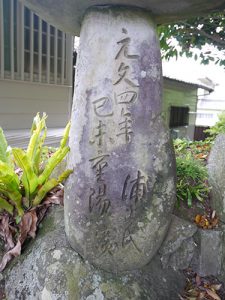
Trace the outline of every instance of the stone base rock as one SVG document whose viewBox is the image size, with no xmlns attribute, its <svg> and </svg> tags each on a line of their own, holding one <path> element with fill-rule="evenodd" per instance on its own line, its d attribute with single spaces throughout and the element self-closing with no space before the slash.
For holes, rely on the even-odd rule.
<svg viewBox="0 0 225 300">
<path fill-rule="evenodd" d="M 167 236 L 159 250 L 161 261 L 164 268 L 170 267 L 175 270 L 182 270 L 190 268 L 199 275 L 203 277 L 212 276 L 217 276 L 223 283 L 225 276 L 225 226 L 222 226 L 214 230 L 204 230 L 199 228 L 194 224 L 173 215 L 172 221 Z"/>
<path fill-rule="evenodd" d="M 195 236 L 195 242 L 198 247 L 196 247 L 196 251 L 192 263 L 192 267 L 199 275 L 203 277 L 208 275 L 219 276 L 222 272 L 222 268 L 223 258 L 225 255 L 225 243 L 223 246 L 223 237 L 224 233 L 222 228 L 217 230 L 198 230 L 198 232 Z"/>
<path fill-rule="evenodd" d="M 155 258 L 154 261 L 141 270 L 134 271 L 125 273 L 119 276 L 98 270 L 82 259 L 68 244 L 64 231 L 63 208 L 54 207 L 46 219 L 45 219 L 36 239 L 29 244 L 21 257 L 17 258 L 5 272 L 6 290 L 7 300 L 19 300 L 23 299 L 30 300 L 62 300 L 66 299 L 71 300 L 129 300 L 133 299 L 165 300 L 178 299 L 178 294 L 182 289 L 184 285 L 184 278 L 181 272 L 175 271 L 170 268 L 163 269 L 158 254 Z"/>
<path fill-rule="evenodd" d="M 189 267 L 193 257 L 196 250 L 196 245 L 193 238 L 194 235 L 197 231 L 197 227 L 193 224 L 174 215 L 167 235 L 167 236 L 162 245 L 159 251 L 161 257 L 161 261 L 164 268 L 170 267 L 176 270 L 183 270 Z"/>
<path fill-rule="evenodd" d="M 123 300 L 178 300 L 178 294 L 182 292 L 185 282 L 182 270 L 189 267 L 202 276 L 216 275 L 223 283 L 225 279 L 225 227 L 216 230 L 200 230 L 193 224 L 176 216 L 173 217 L 169 231 L 158 253 L 149 264 L 140 270 L 129 271 L 118 275 L 105 272 L 96 268 L 85 261 L 72 249 L 66 239 L 64 228 L 63 207 L 54 207 L 43 222 L 36 239 L 28 244 L 22 256 L 14 260 L 4 274 L 6 295 L 8 300 Z"/>
</svg>

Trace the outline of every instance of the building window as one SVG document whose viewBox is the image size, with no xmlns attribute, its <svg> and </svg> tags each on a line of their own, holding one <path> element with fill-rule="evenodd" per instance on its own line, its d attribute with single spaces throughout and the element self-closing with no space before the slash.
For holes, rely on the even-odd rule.
<svg viewBox="0 0 225 300">
<path fill-rule="evenodd" d="M 14 58 L 14 70 L 12 71 L 16 72 L 17 70 L 17 39 L 15 38 L 17 33 L 16 29 L 17 17 L 17 13 L 16 8 L 17 0 L 13 0 L 10 2 L 7 0 L 3 0 L 3 13 L 4 11 L 3 17 L 4 37 L 4 67 L 6 71 L 11 71 L 11 60 L 10 56 L 11 52 L 11 48 L 13 48 Z M 13 28 L 11 28 L 11 22 L 10 24 L 11 18 L 11 5 L 13 5 Z M 13 45 L 11 45 L 12 40 L 11 37 L 12 33 L 13 35 Z"/>
<path fill-rule="evenodd" d="M 170 122 L 169 124 L 170 128 L 178 127 L 183 126 L 187 126 L 189 123 L 189 107 L 185 107 L 171 106 L 170 111 Z"/>
<path fill-rule="evenodd" d="M 197 118 L 210 119 L 211 119 L 215 116 L 213 114 L 207 113 L 197 113 Z"/>
<path fill-rule="evenodd" d="M 33 17 L 33 30 L 31 33 L 31 11 L 25 7 L 24 16 L 24 25 L 25 23 L 24 33 L 25 41 L 24 39 L 25 62 L 25 72 L 30 73 L 30 54 L 31 56 L 30 41 L 31 35 L 33 35 L 33 70 L 34 74 L 38 74 L 39 68 L 38 54 L 39 48 L 39 31 L 41 31 L 42 41 L 42 50 L 41 48 L 42 53 L 41 57 L 42 67 L 42 75 L 46 79 L 47 69 L 47 43 L 48 37 L 47 26 L 47 22 L 42 20 L 41 24 L 41 28 L 39 28 L 39 17 L 34 14 Z M 62 32 L 51 25 L 50 26 L 49 38 L 50 56 L 49 58 L 50 62 L 50 75 L 53 75 L 55 71 L 55 67 L 57 69 L 56 73 L 59 78 L 61 76 L 62 54 L 62 47 L 65 47 L 67 45 L 62 45 Z M 55 52 L 55 37 L 57 40 L 57 49 Z M 57 60 L 57 65 L 55 65 L 55 55 L 57 55 L 56 62 Z M 65 64 L 65 56 L 64 58 L 64 66 Z"/>
<path fill-rule="evenodd" d="M 0 28 L 0 40 L 3 41 L 0 45 L 0 53 L 4 52 L 0 57 L 0 67 L 3 65 L 1 76 L 7 78 L 18 80 L 26 80 L 30 81 L 57 84 L 70 84 L 72 76 L 72 36 L 61 31 L 47 23 L 17 0 L 0 0 L 3 9 L 0 13 L 0 20 L 3 28 Z"/>
</svg>

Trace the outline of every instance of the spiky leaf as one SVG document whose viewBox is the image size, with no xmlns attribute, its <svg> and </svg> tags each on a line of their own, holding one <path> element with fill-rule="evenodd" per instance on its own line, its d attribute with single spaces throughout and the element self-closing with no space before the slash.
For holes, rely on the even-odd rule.
<svg viewBox="0 0 225 300">
<path fill-rule="evenodd" d="M 41 185 L 45 183 L 48 179 L 50 176 L 52 172 L 55 168 L 63 159 L 69 151 L 71 149 L 67 146 L 61 149 L 60 147 L 54 154 L 53 154 L 47 163 L 43 172 L 39 177 L 39 185 Z"/>
<path fill-rule="evenodd" d="M 3 131 L 1 127 L 0 128 L 0 161 L 1 161 L 8 164 L 11 168 L 13 168 L 13 164 L 11 160 L 10 153 L 11 155 L 10 150 L 10 146 L 9 148 Z"/>
<path fill-rule="evenodd" d="M 59 184 L 60 183 L 61 183 L 67 179 L 72 172 L 73 174 L 73 170 L 69 169 L 65 171 L 61 174 L 60 175 L 57 180 Z"/>
<path fill-rule="evenodd" d="M 14 148 L 12 151 L 16 162 L 19 167 L 23 170 L 23 174 L 21 178 L 23 184 L 25 189 L 26 197 L 28 200 L 32 196 L 36 189 L 38 185 L 38 179 L 36 175 L 33 170 L 31 163 L 28 158 L 24 150 L 23 150 L 19 148 Z"/>
<path fill-rule="evenodd" d="M 34 160 L 36 160 L 37 162 L 36 152 L 38 148 L 42 146 L 43 142 L 44 142 L 41 136 L 41 134 L 43 130 L 46 131 L 46 125 L 45 121 L 47 117 L 46 114 L 43 114 L 43 116 L 40 120 L 40 117 L 38 113 L 34 119 L 34 120 L 31 131 L 31 136 L 27 150 L 27 156 L 29 160 L 30 160 L 32 165 L 34 164 Z M 46 136 L 46 133 L 45 132 L 44 137 Z"/>
<path fill-rule="evenodd" d="M 13 213 L 14 208 L 13 207 L 8 201 L 1 197 L 0 198 L 0 209 L 4 209 L 6 211 L 10 214 L 12 215 Z"/>
<path fill-rule="evenodd" d="M 35 206 L 39 205 L 49 191 L 55 187 L 60 183 L 67 179 L 69 175 L 74 171 L 72 170 L 67 170 L 62 173 L 61 174 L 58 178 L 59 179 L 52 178 L 45 183 L 38 192 L 38 193 L 33 202 L 33 206 Z"/>
<path fill-rule="evenodd" d="M 60 148 L 64 148 L 66 146 L 68 139 L 71 126 L 71 122 L 68 122 L 68 123 L 64 131 L 63 136 L 63 137 L 60 142 Z"/>
<path fill-rule="evenodd" d="M 44 128 L 44 130 L 42 136 L 40 136 L 38 140 L 36 149 L 33 159 L 33 168 L 36 175 L 39 175 L 40 169 L 41 158 L 43 146 L 44 142 L 46 138 L 47 132 L 47 128 Z"/>
<path fill-rule="evenodd" d="M 36 206 L 39 205 L 44 198 L 46 194 L 56 186 L 58 185 L 58 181 L 54 178 L 53 178 L 49 180 L 41 187 L 36 196 L 34 199 L 32 206 Z"/>
</svg>

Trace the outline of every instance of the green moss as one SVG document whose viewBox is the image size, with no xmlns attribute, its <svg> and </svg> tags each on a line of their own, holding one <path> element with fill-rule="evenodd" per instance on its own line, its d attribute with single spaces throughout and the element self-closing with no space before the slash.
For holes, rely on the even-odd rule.
<svg viewBox="0 0 225 300">
<path fill-rule="evenodd" d="M 136 299 L 140 299 L 139 297 L 140 295 L 139 290 L 139 286 L 136 284 L 131 285 L 128 283 L 123 283 L 121 279 L 119 280 L 118 280 L 114 279 L 116 280 L 112 280 L 102 283 L 100 286 L 100 288 L 102 292 L 105 296 L 105 299 L 110 300 L 119 299 L 123 300 Z"/>
<path fill-rule="evenodd" d="M 70 270 L 66 272 L 66 282 L 68 294 L 68 300 L 80 299 L 79 298 L 79 293 L 80 295 L 79 286 L 79 274 L 76 274 Z"/>
<path fill-rule="evenodd" d="M 76 264 L 74 265 L 73 263 L 72 267 L 69 265 L 66 266 L 64 270 L 65 271 L 66 279 L 66 283 L 68 294 L 68 300 L 71 300 L 80 299 L 80 292 L 81 282 L 82 278 L 86 279 L 87 277 L 87 273 L 83 265 L 77 260 Z"/>
<path fill-rule="evenodd" d="M 66 277 L 66 288 L 68 292 L 68 300 L 80 299 L 81 293 L 85 298 L 95 293 L 96 289 L 100 291 L 104 296 L 104 300 L 121 300 L 140 299 L 140 286 L 136 283 L 129 283 L 129 278 L 121 278 L 116 275 L 111 278 L 112 274 L 101 274 L 96 275 L 101 279 L 98 281 L 94 280 L 95 274 L 90 270 L 88 271 L 85 266 L 77 261 L 75 265 L 72 266 L 68 265 L 64 269 Z M 111 279 L 107 279 L 110 275 Z"/>
</svg>

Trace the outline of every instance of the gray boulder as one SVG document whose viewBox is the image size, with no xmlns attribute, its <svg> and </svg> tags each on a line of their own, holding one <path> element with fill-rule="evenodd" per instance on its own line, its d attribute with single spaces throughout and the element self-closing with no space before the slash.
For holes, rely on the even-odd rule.
<svg viewBox="0 0 225 300">
<path fill-rule="evenodd" d="M 214 230 L 205 230 L 199 229 L 195 237 L 195 242 L 197 246 L 196 249 L 195 256 L 193 260 L 191 265 L 193 270 L 201 276 L 211 276 L 209 275 L 218 276 L 223 273 L 222 268 L 223 261 L 225 253 L 225 244 L 223 244 L 223 237 L 224 233 L 222 229 Z"/>
<path fill-rule="evenodd" d="M 64 232 L 63 209 L 58 207 L 54 207 L 44 222 L 36 239 L 29 244 L 23 255 L 14 261 L 5 273 L 6 289 L 7 300 L 19 300 L 23 299 L 30 300 L 114 300 L 142 300 L 146 299 L 153 300 L 165 300 L 178 299 L 178 293 L 180 293 L 184 285 L 184 278 L 181 272 L 176 272 L 170 268 L 163 269 L 158 254 L 151 263 L 141 270 L 135 270 L 118 275 L 105 272 L 91 266 L 88 262 L 83 260 L 69 245 Z"/>
<path fill-rule="evenodd" d="M 221 134 L 216 138 L 215 143 L 211 151 L 208 162 L 208 167 L 209 183 L 212 187 L 212 192 L 211 190 L 212 198 L 212 205 L 213 207 L 216 211 L 222 221 L 225 222 L 225 134 Z"/>
<path fill-rule="evenodd" d="M 183 270 L 189 267 L 193 257 L 196 250 L 196 245 L 194 241 L 193 237 L 197 230 L 197 228 L 194 224 L 180 218 L 176 216 L 173 216 L 171 224 L 169 230 L 165 239 L 159 251 L 161 258 L 162 263 L 164 268 L 167 267 L 171 267 L 175 270 Z"/>
<path fill-rule="evenodd" d="M 176 216 L 173 216 L 170 228 L 164 241 L 159 251 L 161 261 L 164 269 L 171 267 L 175 270 L 183 270 L 187 268 L 190 268 L 202 277 L 209 276 L 216 276 L 224 281 L 225 277 L 225 226 L 221 226 L 220 228 L 213 230 L 202 230 L 192 223 L 189 222 Z"/>
<path fill-rule="evenodd" d="M 214 275 L 225 281 L 225 248 L 224 236 L 225 227 L 215 231 L 197 230 L 196 226 L 173 215 L 171 226 L 166 237 L 159 251 L 151 262 L 142 269 L 134 270 L 120 274 L 110 273 L 100 270 L 81 258 L 68 244 L 64 231 L 63 207 L 54 207 L 43 222 L 36 239 L 28 244 L 23 254 L 12 262 L 9 268 L 4 272 L 0 287 L 2 290 L 4 281 L 7 300 L 110 300 L 176 300 L 182 291 L 185 284 L 185 279 L 182 272 L 183 269 L 190 267 L 202 276 Z"/>
</svg>

